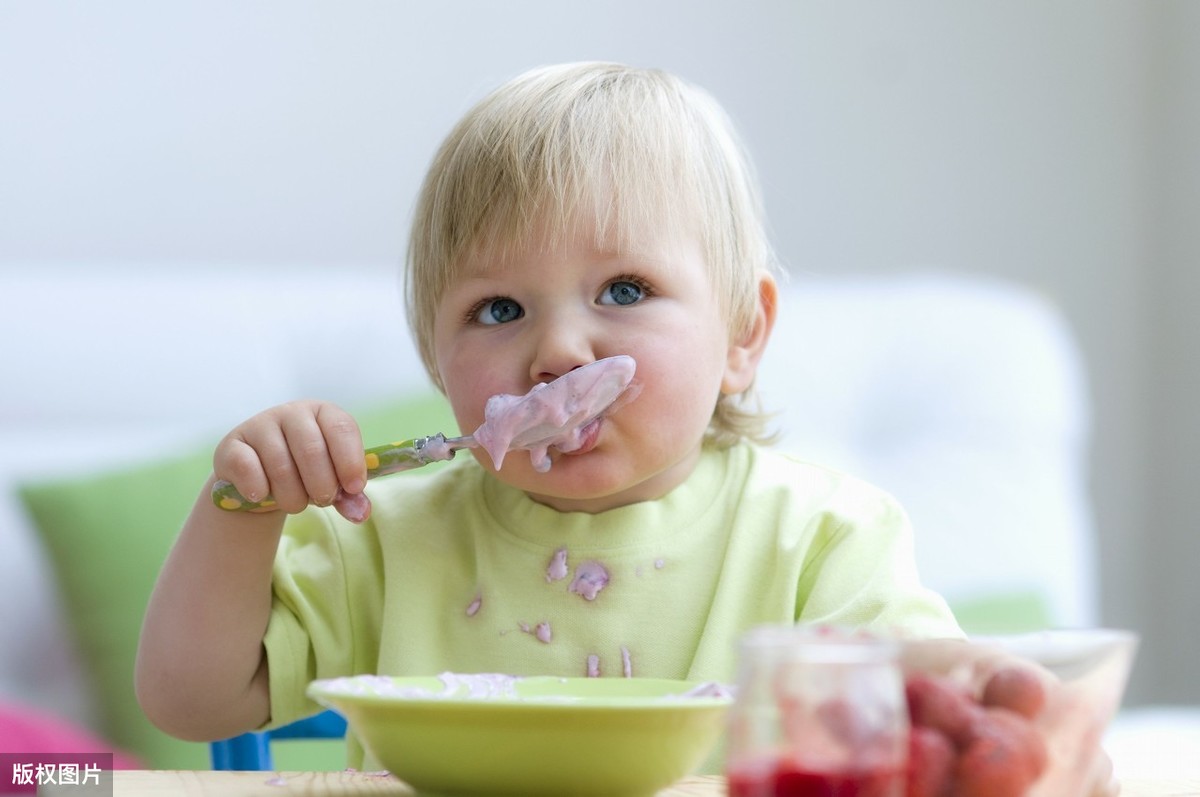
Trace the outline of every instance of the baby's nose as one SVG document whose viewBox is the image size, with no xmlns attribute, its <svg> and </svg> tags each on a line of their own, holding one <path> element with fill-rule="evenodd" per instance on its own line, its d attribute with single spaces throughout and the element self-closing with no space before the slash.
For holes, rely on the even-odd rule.
<svg viewBox="0 0 1200 797">
<path fill-rule="evenodd" d="M 597 359 L 593 348 L 584 335 L 569 330 L 546 335 L 540 340 L 530 368 L 530 375 L 534 382 L 548 382 L 570 371 L 593 362 Z"/>
</svg>

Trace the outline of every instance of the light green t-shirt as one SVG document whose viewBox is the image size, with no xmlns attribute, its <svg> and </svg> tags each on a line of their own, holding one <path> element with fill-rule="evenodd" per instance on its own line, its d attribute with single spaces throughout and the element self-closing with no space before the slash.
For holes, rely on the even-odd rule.
<svg viewBox="0 0 1200 797">
<path fill-rule="evenodd" d="M 354 674 L 429 675 L 448 671 L 581 676 L 597 671 L 604 677 L 634 676 L 734 681 L 738 639 L 748 628 L 765 623 L 825 623 L 897 631 L 921 637 L 962 635 L 945 601 L 918 582 L 909 521 L 893 498 L 856 478 L 744 443 L 726 450 L 706 449 L 690 479 L 662 498 L 596 514 L 556 512 L 498 481 L 466 456 L 433 473 L 415 473 L 371 483 L 373 515 L 362 527 L 347 523 L 332 511 L 312 509 L 289 520 L 278 553 L 274 577 L 275 603 L 265 640 L 270 673 L 273 726 L 318 710 L 303 694 L 310 680 Z"/>
</svg>

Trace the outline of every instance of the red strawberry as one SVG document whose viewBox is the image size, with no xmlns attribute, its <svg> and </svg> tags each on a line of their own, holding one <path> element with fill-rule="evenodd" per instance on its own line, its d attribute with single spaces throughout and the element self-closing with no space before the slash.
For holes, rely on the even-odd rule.
<svg viewBox="0 0 1200 797">
<path fill-rule="evenodd" d="M 1037 779 L 1047 765 L 1047 754 L 1044 741 L 1035 726 L 1021 715 L 1007 709 L 989 708 L 971 724 L 966 738 L 967 746 L 957 762 L 955 776 L 955 797 L 1020 797 Z"/>
<path fill-rule="evenodd" d="M 970 726 L 975 717 L 981 710 L 967 692 L 950 679 L 932 675 L 918 673 L 908 677 L 905 687 L 911 724 L 918 727 L 929 727 L 940 731 L 947 736 L 961 749 Z"/>
<path fill-rule="evenodd" d="M 906 784 L 906 797 L 939 797 L 947 793 L 955 763 L 955 751 L 953 743 L 941 732 L 929 727 L 914 727 L 910 730 L 909 741 L 909 761 Z"/>
<path fill-rule="evenodd" d="M 1045 706 L 1046 700 L 1045 687 L 1033 672 L 1023 667 L 1010 666 L 999 670 L 992 675 L 984 687 L 981 700 L 982 705 L 1010 709 L 1030 719 L 1037 717 Z"/>
<path fill-rule="evenodd" d="M 982 738 L 999 738 L 1006 745 L 1012 744 L 1019 752 L 1022 764 L 1025 768 L 1031 783 L 1043 773 L 1048 763 L 1048 753 L 1045 741 L 1037 727 L 1028 719 L 1014 711 L 1002 708 L 986 708 L 969 727 L 967 735 L 968 745 Z"/>
</svg>

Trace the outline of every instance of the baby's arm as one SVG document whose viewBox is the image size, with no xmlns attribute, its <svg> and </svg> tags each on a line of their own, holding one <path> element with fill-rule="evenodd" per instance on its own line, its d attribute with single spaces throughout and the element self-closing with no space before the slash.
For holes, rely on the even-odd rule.
<svg viewBox="0 0 1200 797">
<path fill-rule="evenodd" d="M 228 737 L 258 727 L 271 718 L 264 638 L 272 601 L 272 565 L 286 515 L 303 510 L 310 503 L 328 505 L 361 495 L 367 477 L 358 424 L 334 404 L 308 401 L 287 404 L 260 413 L 231 431 L 219 444 L 214 455 L 214 472 L 193 507 L 163 567 L 150 600 L 142 629 L 135 676 L 138 700 L 150 720 L 161 729 L 180 738 L 202 741 Z M 276 501 L 273 509 L 231 513 L 214 506 L 210 493 L 218 477 L 232 482 L 243 496 L 256 501 L 270 494 Z"/>
</svg>

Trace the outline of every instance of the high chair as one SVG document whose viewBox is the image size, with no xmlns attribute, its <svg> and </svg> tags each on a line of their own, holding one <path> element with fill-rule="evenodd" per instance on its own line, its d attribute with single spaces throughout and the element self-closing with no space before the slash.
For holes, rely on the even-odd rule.
<svg viewBox="0 0 1200 797">
<path fill-rule="evenodd" d="M 247 733 L 209 744 L 213 770 L 274 770 L 270 745 L 272 741 L 291 739 L 335 739 L 344 738 L 347 728 L 345 718 L 330 709 L 326 711 L 269 731 Z"/>
</svg>

